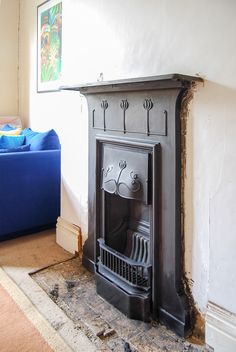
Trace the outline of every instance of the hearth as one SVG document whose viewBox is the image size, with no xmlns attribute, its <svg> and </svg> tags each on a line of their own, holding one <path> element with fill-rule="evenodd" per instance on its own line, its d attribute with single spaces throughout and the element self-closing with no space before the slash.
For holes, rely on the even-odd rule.
<svg viewBox="0 0 236 352">
<path fill-rule="evenodd" d="M 199 81 L 199 78 L 175 74 L 171 75 L 107 82 L 98 82 L 94 84 L 63 88 L 71 90 L 78 90 L 87 97 L 89 113 L 89 234 L 83 250 L 83 263 L 90 270 L 95 272 L 97 293 L 131 318 L 146 321 L 158 319 L 182 336 L 186 335 L 191 327 L 192 319 L 192 309 L 185 285 L 183 255 L 183 239 L 181 187 L 182 178 L 181 169 L 181 159 L 183 155 L 181 149 L 181 109 L 195 81 Z"/>
</svg>

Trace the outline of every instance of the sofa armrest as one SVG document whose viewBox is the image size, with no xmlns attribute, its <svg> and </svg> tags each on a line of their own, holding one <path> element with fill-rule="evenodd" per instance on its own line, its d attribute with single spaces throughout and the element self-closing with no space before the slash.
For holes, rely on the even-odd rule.
<svg viewBox="0 0 236 352">
<path fill-rule="evenodd" d="M 45 151 L 35 151 L 12 153 L 5 153 L 0 155 L 0 239 L 5 239 L 19 233 L 19 234 L 35 230 L 39 228 L 46 227 L 55 224 L 56 220 L 60 213 L 60 176 L 61 172 L 60 163 L 60 150 L 47 150 Z"/>
</svg>

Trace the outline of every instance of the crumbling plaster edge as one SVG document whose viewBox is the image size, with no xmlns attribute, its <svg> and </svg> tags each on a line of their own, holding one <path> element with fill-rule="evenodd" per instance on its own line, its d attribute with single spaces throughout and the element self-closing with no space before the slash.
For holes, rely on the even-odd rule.
<svg viewBox="0 0 236 352">
<path fill-rule="evenodd" d="M 180 111 L 181 135 L 181 233 L 182 255 L 183 282 L 185 294 L 188 299 L 188 303 L 190 311 L 190 318 L 192 321 L 192 335 L 201 341 L 205 341 L 205 314 L 202 313 L 198 307 L 193 295 L 192 289 L 193 283 L 193 279 L 187 274 L 186 261 L 186 252 L 185 254 L 186 246 L 186 205 L 187 207 L 185 194 L 186 190 L 187 166 L 187 133 L 189 133 L 188 127 L 188 123 L 190 114 L 190 107 L 193 100 L 194 94 L 196 90 L 199 83 L 194 82 L 190 88 L 186 90 L 182 98 L 181 106 Z"/>
</svg>

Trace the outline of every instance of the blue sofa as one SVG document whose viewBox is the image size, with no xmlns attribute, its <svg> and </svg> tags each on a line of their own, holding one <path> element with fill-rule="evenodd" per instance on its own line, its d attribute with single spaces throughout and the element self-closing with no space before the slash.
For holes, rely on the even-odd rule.
<svg viewBox="0 0 236 352">
<path fill-rule="evenodd" d="M 55 226 L 56 220 L 60 213 L 60 180 L 61 176 L 60 157 L 60 150 L 42 150 L 38 151 L 32 151 L 0 154 L 0 241 L 9 239 Z"/>
</svg>

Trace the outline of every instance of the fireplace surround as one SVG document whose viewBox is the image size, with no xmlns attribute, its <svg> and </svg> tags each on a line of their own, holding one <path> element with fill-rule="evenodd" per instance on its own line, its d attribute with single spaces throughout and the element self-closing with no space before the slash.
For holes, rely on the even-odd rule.
<svg viewBox="0 0 236 352">
<path fill-rule="evenodd" d="M 168 326 L 181 336 L 187 336 L 194 321 L 192 303 L 184 273 L 184 242 L 182 190 L 181 186 L 183 179 L 181 162 L 183 158 L 181 112 L 194 83 L 201 78 L 175 74 L 169 75 L 104 82 L 62 88 L 69 90 L 76 90 L 86 96 L 88 102 L 89 122 L 89 220 L 88 237 L 83 248 L 83 265 L 95 273 L 96 279 L 97 293 L 107 300 L 130 318 L 146 321 L 158 320 Z"/>
</svg>

